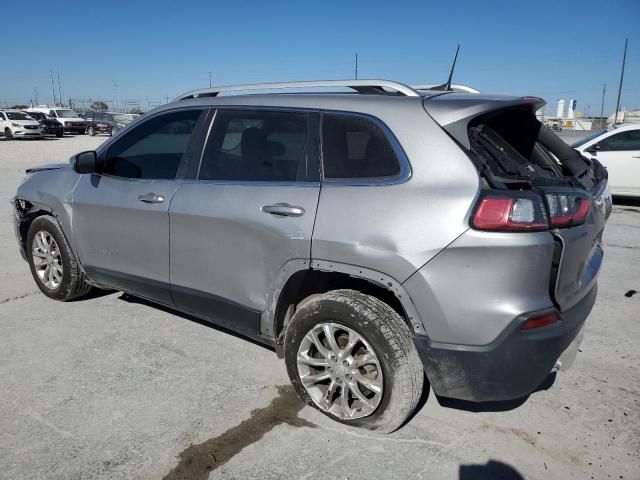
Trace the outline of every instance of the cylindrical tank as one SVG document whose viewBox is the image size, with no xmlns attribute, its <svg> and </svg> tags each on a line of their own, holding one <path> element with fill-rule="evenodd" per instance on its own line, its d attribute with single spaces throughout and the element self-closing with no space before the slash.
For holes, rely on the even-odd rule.
<svg viewBox="0 0 640 480">
<path fill-rule="evenodd" d="M 562 119 L 564 116 L 564 110 L 565 100 L 561 99 L 560 101 L 559 99 L 557 106 L 557 110 L 556 117 Z"/>
<path fill-rule="evenodd" d="M 576 100 L 573 99 L 569 100 L 567 110 L 567 119 L 574 119 L 575 115 L 575 101 Z"/>
</svg>

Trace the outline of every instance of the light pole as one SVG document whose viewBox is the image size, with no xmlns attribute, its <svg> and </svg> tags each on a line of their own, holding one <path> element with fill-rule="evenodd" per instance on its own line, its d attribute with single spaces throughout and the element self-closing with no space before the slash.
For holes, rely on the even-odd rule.
<svg viewBox="0 0 640 480">
<path fill-rule="evenodd" d="M 114 112 L 117 112 L 117 93 L 118 85 L 116 81 L 114 80 L 112 80 L 114 91 L 114 102 L 113 100 L 114 108 Z"/>
</svg>

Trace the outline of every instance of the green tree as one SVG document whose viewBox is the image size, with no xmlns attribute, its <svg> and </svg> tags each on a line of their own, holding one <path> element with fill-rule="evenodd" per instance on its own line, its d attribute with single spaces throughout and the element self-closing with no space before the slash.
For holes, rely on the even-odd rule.
<svg viewBox="0 0 640 480">
<path fill-rule="evenodd" d="M 108 107 L 106 103 L 102 101 L 94 101 L 91 105 L 91 109 L 97 111 L 104 112 L 108 110 Z"/>
</svg>

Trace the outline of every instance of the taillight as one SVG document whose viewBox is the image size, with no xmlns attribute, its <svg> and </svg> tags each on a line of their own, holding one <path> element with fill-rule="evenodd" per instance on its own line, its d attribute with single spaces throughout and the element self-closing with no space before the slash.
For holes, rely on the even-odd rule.
<svg viewBox="0 0 640 480">
<path fill-rule="evenodd" d="M 531 318 L 525 321 L 521 326 L 521 330 L 528 330 L 540 328 L 551 324 L 557 322 L 560 318 L 556 312 L 548 314 L 538 317 Z"/>
<path fill-rule="evenodd" d="M 501 194 L 488 194 L 481 198 L 472 219 L 472 226 L 479 230 L 502 231 L 540 231 L 549 229 L 547 217 L 540 195 L 524 192 L 515 192 L 511 195 Z"/>
<path fill-rule="evenodd" d="M 550 216 L 550 222 L 552 226 L 559 227 L 577 225 L 584 222 L 588 214 L 590 207 L 590 200 L 585 194 L 577 193 L 572 193 L 559 192 L 557 193 L 546 193 L 546 198 Z"/>
</svg>

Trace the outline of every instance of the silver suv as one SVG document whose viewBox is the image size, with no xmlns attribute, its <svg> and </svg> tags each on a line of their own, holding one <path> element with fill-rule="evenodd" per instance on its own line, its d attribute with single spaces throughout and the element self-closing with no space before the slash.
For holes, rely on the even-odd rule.
<svg viewBox="0 0 640 480">
<path fill-rule="evenodd" d="M 233 86 L 193 91 L 139 118 L 97 149 L 72 156 L 70 164 L 31 169 L 15 198 L 16 230 L 20 248 L 42 293 L 63 302 L 87 294 L 92 287 L 121 290 L 223 326 L 271 346 L 284 361 L 293 386 L 304 401 L 337 421 L 386 432 L 399 428 L 411 414 L 429 383 L 436 395 L 474 401 L 504 400 L 524 397 L 536 389 L 554 369 L 569 367 L 596 296 L 596 279 L 603 257 L 602 234 L 611 206 L 604 168 L 567 146 L 537 120 L 534 112 L 545 103 L 541 99 L 413 88 L 395 82 L 358 80 Z M 308 88 L 307 93 L 265 93 L 285 88 Z M 318 93 L 319 87 L 333 87 L 333 93 Z"/>
</svg>

